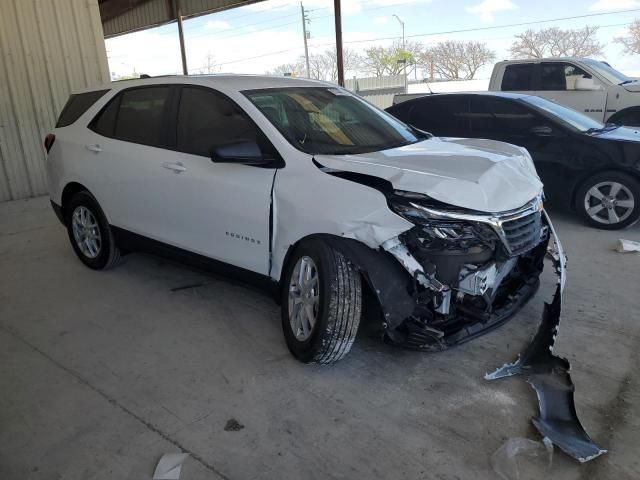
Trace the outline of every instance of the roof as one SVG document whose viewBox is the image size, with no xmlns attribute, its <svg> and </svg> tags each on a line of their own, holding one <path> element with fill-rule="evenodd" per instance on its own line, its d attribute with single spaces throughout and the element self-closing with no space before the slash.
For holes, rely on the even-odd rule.
<svg viewBox="0 0 640 480">
<path fill-rule="evenodd" d="M 595 60 L 585 57 L 549 57 L 545 58 L 529 58 L 521 59 L 503 60 L 496 63 L 500 64 L 521 63 L 528 63 L 551 62 L 566 62 L 570 61 L 574 62 L 578 61 L 593 61 Z"/>
<path fill-rule="evenodd" d="M 73 93 L 80 93 L 104 89 L 120 89 L 138 86 L 174 83 L 195 84 L 216 86 L 222 86 L 240 91 L 256 89 L 292 87 L 340 87 L 332 83 L 321 81 L 308 79 L 259 75 L 231 74 L 214 74 L 212 75 L 191 75 L 187 76 L 179 75 L 162 76 L 119 81 L 87 88 Z"/>
<path fill-rule="evenodd" d="M 531 95 L 512 92 L 494 91 L 475 91 L 471 92 L 448 92 L 427 94 L 415 96 L 417 94 L 407 94 L 414 97 L 405 101 L 395 103 L 393 106 L 409 104 L 414 103 L 421 99 L 427 98 L 451 96 L 469 95 L 497 97 L 515 100 L 531 97 Z M 405 95 L 397 95 L 397 97 L 401 97 Z"/>
</svg>

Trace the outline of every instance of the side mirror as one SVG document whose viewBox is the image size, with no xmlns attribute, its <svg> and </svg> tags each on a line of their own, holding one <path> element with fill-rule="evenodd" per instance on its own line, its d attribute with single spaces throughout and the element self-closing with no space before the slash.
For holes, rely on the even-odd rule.
<svg viewBox="0 0 640 480">
<path fill-rule="evenodd" d="M 551 127 L 547 126 L 537 126 L 531 128 L 530 131 L 531 134 L 537 136 L 542 137 L 546 137 L 553 136 L 554 134 L 553 130 Z"/>
<path fill-rule="evenodd" d="M 600 90 L 600 86 L 596 84 L 592 78 L 581 77 L 576 79 L 575 86 L 575 90 L 584 91 L 593 91 Z"/>
<path fill-rule="evenodd" d="M 211 155 L 211 160 L 216 163 L 233 163 L 257 166 L 264 166 L 273 163 L 273 159 L 265 157 L 257 143 L 248 141 L 222 145 L 214 148 Z"/>
</svg>

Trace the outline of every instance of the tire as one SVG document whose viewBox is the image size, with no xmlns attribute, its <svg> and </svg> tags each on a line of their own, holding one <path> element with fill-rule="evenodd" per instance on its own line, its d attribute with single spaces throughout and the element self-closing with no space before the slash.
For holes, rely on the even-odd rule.
<svg viewBox="0 0 640 480">
<path fill-rule="evenodd" d="M 327 364 L 339 361 L 349 352 L 356 336 L 362 312 L 362 291 L 361 278 L 357 269 L 339 252 L 319 240 L 311 240 L 297 247 L 288 264 L 283 277 L 282 300 L 282 326 L 287 345 L 291 353 L 301 362 Z M 310 295 L 306 301 L 301 300 L 305 293 L 296 280 L 300 271 L 305 271 L 306 266 L 312 279 L 315 275 L 316 281 L 309 283 L 306 292 Z M 309 317 L 303 313 L 311 311 L 316 316 L 312 328 L 308 328 L 311 322 L 306 323 L 306 332 L 302 328 L 305 318 Z M 303 318 L 297 322 L 296 309 Z M 290 309 L 294 314 L 290 320 Z M 312 301 L 317 294 L 317 302 Z"/>
<path fill-rule="evenodd" d="M 583 219 L 590 225 L 597 228 L 607 230 L 615 230 L 624 228 L 636 222 L 640 216 L 640 181 L 625 173 L 614 171 L 608 171 L 596 174 L 587 179 L 578 190 L 576 198 L 576 207 Z"/>
<path fill-rule="evenodd" d="M 65 210 L 65 221 L 72 248 L 80 260 L 91 269 L 102 270 L 112 268 L 120 262 L 120 251 L 115 242 L 113 234 L 106 218 L 95 198 L 88 191 L 82 191 L 75 194 L 71 199 L 68 205 L 64 206 Z M 77 239 L 74 231 L 74 223 L 82 233 Z M 83 240 L 89 238 L 94 240 L 94 243 Z"/>
</svg>

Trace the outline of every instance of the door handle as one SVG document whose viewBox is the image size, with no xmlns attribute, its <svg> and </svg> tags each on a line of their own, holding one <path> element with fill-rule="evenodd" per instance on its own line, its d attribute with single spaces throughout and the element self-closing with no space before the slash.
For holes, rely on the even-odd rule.
<svg viewBox="0 0 640 480">
<path fill-rule="evenodd" d="M 167 169 L 174 171 L 176 173 L 181 173 L 187 170 L 181 162 L 164 162 L 162 166 Z"/>
<path fill-rule="evenodd" d="M 98 144 L 94 144 L 92 145 L 85 145 L 85 147 L 86 149 L 95 153 L 98 153 L 102 151 L 102 149 Z"/>
</svg>

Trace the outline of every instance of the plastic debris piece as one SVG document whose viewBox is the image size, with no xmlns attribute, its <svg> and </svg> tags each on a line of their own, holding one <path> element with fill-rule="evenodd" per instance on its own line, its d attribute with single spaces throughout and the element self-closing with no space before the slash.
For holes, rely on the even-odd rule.
<svg viewBox="0 0 640 480">
<path fill-rule="evenodd" d="M 153 475 L 153 480 L 179 480 L 182 465 L 184 461 L 190 454 L 185 453 L 166 453 L 159 460 Z"/>
<path fill-rule="evenodd" d="M 492 467 L 501 479 L 506 480 L 521 480 L 532 478 L 544 478 L 548 477 L 544 473 L 550 469 L 553 457 L 553 446 L 550 440 L 546 438 L 541 442 L 519 437 L 509 438 L 491 457 L 491 461 Z"/>
<path fill-rule="evenodd" d="M 617 252 L 621 253 L 640 252 L 640 242 L 624 239 L 619 239 L 616 249 Z"/>
</svg>

